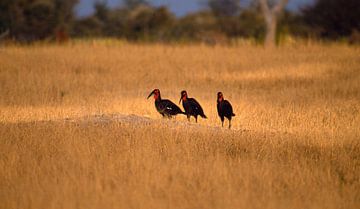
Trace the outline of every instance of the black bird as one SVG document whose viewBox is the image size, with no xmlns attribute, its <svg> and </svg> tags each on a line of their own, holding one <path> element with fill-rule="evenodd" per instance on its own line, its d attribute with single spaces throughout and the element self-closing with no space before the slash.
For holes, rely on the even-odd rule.
<svg viewBox="0 0 360 209">
<path fill-rule="evenodd" d="M 218 92 L 217 95 L 217 108 L 218 114 L 220 118 L 222 123 L 222 127 L 223 127 L 224 121 L 224 117 L 226 117 L 229 121 L 229 130 L 231 127 L 231 120 L 233 116 L 235 116 L 234 112 L 233 114 L 233 109 L 230 103 L 226 100 L 224 100 L 222 92 Z"/>
<path fill-rule="evenodd" d="M 203 118 L 207 118 L 203 111 L 203 110 L 199 103 L 193 98 L 188 98 L 187 92 L 184 89 L 181 93 L 181 98 L 180 96 L 179 104 L 182 100 L 183 104 L 183 106 L 188 119 L 190 122 L 190 117 L 192 116 L 196 117 L 195 118 L 197 124 L 197 119 L 199 115 Z"/>
<path fill-rule="evenodd" d="M 149 95 L 147 98 L 148 100 L 153 94 L 154 96 L 155 102 L 155 106 L 157 110 L 163 117 L 167 117 L 170 118 L 175 115 L 180 114 L 185 114 L 178 106 L 169 100 L 165 99 L 161 99 L 160 90 L 158 89 L 154 89 Z"/>
</svg>

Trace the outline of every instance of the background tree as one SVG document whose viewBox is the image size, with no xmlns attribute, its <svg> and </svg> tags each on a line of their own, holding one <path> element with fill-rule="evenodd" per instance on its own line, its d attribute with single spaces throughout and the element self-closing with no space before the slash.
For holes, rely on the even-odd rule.
<svg viewBox="0 0 360 209">
<path fill-rule="evenodd" d="M 21 41 L 31 41 L 53 37 L 57 29 L 62 27 L 65 32 L 67 24 L 70 24 L 73 19 L 73 8 L 76 4 L 78 0 L 5 0 L 0 2 L 0 27 L 9 29 L 11 37 Z"/>
<path fill-rule="evenodd" d="M 127 33 L 126 35 L 128 39 L 135 40 L 146 40 L 150 41 L 157 40 L 164 40 L 166 31 L 170 29 L 172 25 L 174 19 L 172 14 L 168 10 L 166 7 L 153 8 L 145 5 L 142 5 L 137 7 L 128 14 L 127 21 Z"/>
<path fill-rule="evenodd" d="M 259 2 L 262 12 L 263 13 L 266 25 L 266 30 L 265 41 L 264 43 L 266 47 L 271 48 L 275 46 L 276 42 L 276 35 L 277 21 L 279 16 L 283 9 L 286 5 L 288 1 L 289 0 L 277 0 L 279 1 L 273 0 L 275 1 L 267 0 L 259 0 Z"/>
<path fill-rule="evenodd" d="M 204 35 L 218 30 L 217 20 L 211 12 L 207 11 L 201 11 L 199 12 L 187 15 L 177 20 L 174 24 L 173 28 L 171 28 L 171 34 L 172 38 L 176 40 L 187 41 L 203 41 Z"/>
<path fill-rule="evenodd" d="M 100 20 L 100 21 L 104 22 L 108 21 L 109 10 L 107 6 L 106 2 L 102 1 L 96 1 L 94 4 L 94 10 L 95 8 L 94 16 Z"/>
<path fill-rule="evenodd" d="M 360 31 L 360 0 L 317 0 L 313 5 L 306 8 L 302 11 L 304 18 L 305 22 L 316 32 L 323 38 L 328 38 L 335 39 L 351 35 L 352 31 Z"/>
<path fill-rule="evenodd" d="M 1 0 L 0 3 L 0 34 L 6 31 L 10 30 L 11 24 L 11 14 L 10 12 L 12 4 L 12 0 Z"/>
<path fill-rule="evenodd" d="M 226 34 L 226 36 L 230 37 L 234 37 L 239 35 L 240 29 L 239 21 L 238 17 L 240 13 L 240 0 L 209 0 L 208 2 L 208 6 L 210 9 L 212 13 L 217 20 L 217 26 L 218 30 L 221 30 L 219 32 Z"/>
<path fill-rule="evenodd" d="M 264 19 L 260 12 L 258 7 L 254 6 L 252 6 L 246 9 L 243 9 L 238 17 L 238 21 L 239 21 L 238 25 L 239 29 L 238 35 L 242 37 L 247 38 L 253 39 L 260 42 L 260 41 L 264 39 L 265 29 Z"/>
<path fill-rule="evenodd" d="M 208 5 L 212 12 L 217 16 L 235 16 L 239 14 L 240 8 L 240 0 L 209 0 Z"/>
<path fill-rule="evenodd" d="M 132 10 L 139 6 L 150 6 L 150 4 L 145 0 L 123 0 L 124 5 L 126 9 L 131 10 Z"/>
<path fill-rule="evenodd" d="M 55 38 L 58 43 L 64 42 L 68 40 L 69 34 L 71 32 L 71 28 L 73 27 L 75 16 L 74 18 L 73 10 L 75 6 L 78 2 L 78 0 L 54 0 L 54 20 L 49 24 L 53 24 L 52 27 L 55 28 Z"/>
<path fill-rule="evenodd" d="M 287 36 L 298 36 L 303 38 L 316 37 L 331 39 L 347 38 L 351 43 L 358 43 L 360 38 L 360 0 L 315 0 L 314 4 L 302 9 L 300 13 L 289 11 L 282 12 L 289 0 L 255 0 L 247 7 L 240 5 L 241 0 L 206 0 L 209 9 L 202 10 L 177 18 L 165 7 L 154 7 L 145 0 L 123 0 L 120 7 L 108 7 L 105 0 L 96 0 L 94 6 L 94 14 L 79 19 L 74 16 L 73 9 L 79 0 L 0 0 L 0 40 L 10 37 L 15 40 L 21 41 L 50 40 L 55 38 L 59 42 L 67 40 L 68 34 L 79 37 L 112 37 L 140 41 L 192 41 L 221 40 L 209 42 L 225 43 L 234 38 L 249 38 L 259 42 L 264 40 L 266 47 L 274 47 L 276 41 L 287 40 Z"/>
</svg>

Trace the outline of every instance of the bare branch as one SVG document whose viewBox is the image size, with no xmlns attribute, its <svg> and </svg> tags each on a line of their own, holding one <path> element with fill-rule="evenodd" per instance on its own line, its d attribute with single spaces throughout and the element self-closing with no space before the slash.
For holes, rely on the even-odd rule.
<svg viewBox="0 0 360 209">
<path fill-rule="evenodd" d="M 266 15 L 266 16 L 270 14 L 268 13 L 272 13 L 272 15 L 278 15 L 282 10 L 288 2 L 288 0 L 279 0 L 277 4 L 271 8 L 269 8 L 268 0 L 259 0 L 259 3 L 262 10 Z"/>
<path fill-rule="evenodd" d="M 268 5 L 267 0 L 259 0 L 260 6 L 263 12 L 267 14 L 270 12 L 269 6 Z"/>
<path fill-rule="evenodd" d="M 279 14 L 288 2 L 288 0 L 281 0 L 272 8 L 272 12 L 276 15 L 278 15 L 278 12 Z"/>
</svg>

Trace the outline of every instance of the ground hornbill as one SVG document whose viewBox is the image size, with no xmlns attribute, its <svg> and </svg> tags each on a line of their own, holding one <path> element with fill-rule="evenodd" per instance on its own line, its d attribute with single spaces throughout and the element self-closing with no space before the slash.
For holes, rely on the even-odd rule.
<svg viewBox="0 0 360 209">
<path fill-rule="evenodd" d="M 229 121 L 229 130 L 231 127 L 231 122 L 232 116 L 236 116 L 235 115 L 233 112 L 233 110 L 231 105 L 226 99 L 225 101 L 222 92 L 218 92 L 217 97 L 217 108 L 218 114 L 220 118 L 222 123 L 222 127 L 223 127 L 224 121 L 224 117 L 226 117 Z"/>
<path fill-rule="evenodd" d="M 170 118 L 175 115 L 180 114 L 185 114 L 178 106 L 169 100 L 165 99 L 161 99 L 160 90 L 158 89 L 154 89 L 149 95 L 147 98 L 150 98 L 153 94 L 154 96 L 155 102 L 155 106 L 157 110 L 163 117 L 167 117 Z"/>
<path fill-rule="evenodd" d="M 199 115 L 203 118 L 207 118 L 204 113 L 202 108 L 198 102 L 193 98 L 188 98 L 187 92 L 184 89 L 181 93 L 181 97 L 180 98 L 179 103 L 182 101 L 185 112 L 189 121 L 190 121 L 190 117 L 192 116 L 196 117 L 195 118 L 197 124 L 197 119 Z"/>
</svg>

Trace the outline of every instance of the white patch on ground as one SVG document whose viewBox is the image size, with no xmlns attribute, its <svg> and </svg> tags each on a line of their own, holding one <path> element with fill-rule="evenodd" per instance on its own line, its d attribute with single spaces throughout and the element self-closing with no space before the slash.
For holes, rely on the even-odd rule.
<svg viewBox="0 0 360 209">
<path fill-rule="evenodd" d="M 146 126 L 155 125 L 170 129 L 185 129 L 189 131 L 200 130 L 209 130 L 218 132 L 225 131 L 229 131 L 233 132 L 237 130 L 230 130 L 224 127 L 208 126 L 185 121 L 176 121 L 176 119 L 167 119 L 163 118 L 159 119 L 153 119 L 145 116 L 141 116 L 132 114 L 131 115 L 119 114 L 102 114 L 100 115 L 91 115 L 83 117 L 77 118 L 69 118 L 65 119 L 65 123 L 66 122 L 76 123 L 82 126 L 86 126 L 90 124 L 99 124 L 104 125 L 112 123 L 119 123 L 125 125 L 132 125 L 141 127 Z M 240 131 L 245 131 L 244 129 Z"/>
</svg>

